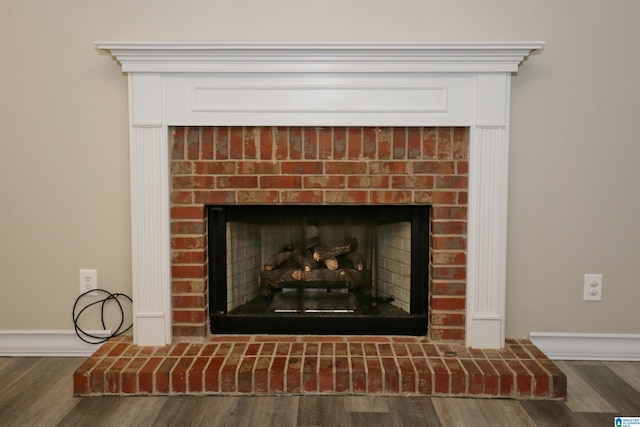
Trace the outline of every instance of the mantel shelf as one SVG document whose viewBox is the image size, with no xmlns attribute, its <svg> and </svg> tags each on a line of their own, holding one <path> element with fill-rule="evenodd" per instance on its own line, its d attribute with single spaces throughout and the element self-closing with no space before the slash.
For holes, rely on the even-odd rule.
<svg viewBox="0 0 640 427">
<path fill-rule="evenodd" d="M 121 64 L 124 72 L 260 72 L 369 72 L 515 72 L 522 61 L 533 51 L 543 48 L 544 42 L 435 43 L 238 43 L 196 42 L 96 42 L 96 48 L 110 52 Z"/>
</svg>

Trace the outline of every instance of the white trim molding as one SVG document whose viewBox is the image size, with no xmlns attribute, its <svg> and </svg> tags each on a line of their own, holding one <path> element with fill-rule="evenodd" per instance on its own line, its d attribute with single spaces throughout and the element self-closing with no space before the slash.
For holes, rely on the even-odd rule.
<svg viewBox="0 0 640 427">
<path fill-rule="evenodd" d="M 265 73 L 293 72 L 298 73 L 345 73 L 398 72 L 402 73 L 419 72 L 516 72 L 520 63 L 534 50 L 542 48 L 545 42 L 477 42 L 411 43 L 251 43 L 235 42 L 224 43 L 212 42 L 126 42 L 96 42 L 97 48 L 110 51 L 122 65 L 122 70 L 127 73 L 168 72 L 172 73 L 211 72 L 234 73 L 238 72 Z"/>
<path fill-rule="evenodd" d="M 506 270 L 507 192 L 511 76 L 530 52 L 543 47 L 543 42 L 440 43 L 222 43 L 198 42 L 96 42 L 97 49 L 109 51 L 120 63 L 129 80 L 133 277 L 134 343 L 138 345 L 164 345 L 171 342 L 171 298 L 169 202 L 168 126 L 465 126 L 470 128 L 469 195 L 468 210 L 467 345 L 474 347 L 499 348 L 504 347 Z"/>
<path fill-rule="evenodd" d="M 82 341 L 76 334 L 75 330 L 0 330 L 0 356 L 7 357 L 31 356 L 42 357 L 89 357 L 100 348 L 101 344 L 89 344 Z M 107 330 L 86 331 L 92 335 L 106 338 L 111 335 L 111 331 Z"/>
<path fill-rule="evenodd" d="M 584 333 L 544 332 L 531 332 L 529 335 L 531 342 L 547 355 L 551 360 L 594 360 L 617 361 L 640 361 L 640 334 L 618 334 Z"/>
</svg>

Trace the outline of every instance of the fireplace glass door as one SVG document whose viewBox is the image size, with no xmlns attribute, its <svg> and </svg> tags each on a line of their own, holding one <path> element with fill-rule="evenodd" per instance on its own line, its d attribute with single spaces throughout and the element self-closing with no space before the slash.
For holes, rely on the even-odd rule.
<svg viewBox="0 0 640 427">
<path fill-rule="evenodd" d="M 425 335 L 427 328 L 428 267 L 429 263 L 429 208 L 425 206 L 292 206 L 232 205 L 234 206 L 208 206 L 210 324 L 212 333 L 345 334 L 398 334 Z"/>
</svg>

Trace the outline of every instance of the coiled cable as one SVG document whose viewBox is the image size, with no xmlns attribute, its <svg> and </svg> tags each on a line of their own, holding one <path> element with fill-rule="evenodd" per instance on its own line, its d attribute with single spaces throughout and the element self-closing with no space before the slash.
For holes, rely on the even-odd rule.
<svg viewBox="0 0 640 427">
<path fill-rule="evenodd" d="M 123 329 L 125 318 L 124 310 L 120 298 L 123 298 L 132 303 L 131 297 L 121 293 L 112 293 L 102 289 L 93 289 L 81 294 L 76 300 L 73 307 L 73 320 L 75 332 L 80 339 L 86 343 L 93 344 L 101 344 L 115 337 L 122 335 L 131 329 L 133 325 L 133 322 L 125 329 Z M 103 329 L 106 330 L 105 319 L 105 307 L 107 303 L 112 301 L 116 303 L 121 315 L 120 322 L 117 328 L 107 337 L 93 335 L 80 328 L 79 323 L 79 319 L 84 312 L 91 307 L 100 304 L 101 308 L 100 316 Z M 79 302 L 90 293 L 95 291 L 106 294 L 106 297 L 92 302 L 79 309 Z"/>
</svg>

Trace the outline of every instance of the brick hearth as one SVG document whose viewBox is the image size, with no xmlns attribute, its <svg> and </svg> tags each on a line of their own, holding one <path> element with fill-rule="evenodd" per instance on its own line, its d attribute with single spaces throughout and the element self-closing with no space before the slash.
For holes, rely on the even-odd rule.
<svg viewBox="0 0 640 427">
<path fill-rule="evenodd" d="M 107 342 L 74 372 L 74 395 L 79 396 L 124 395 L 179 395 L 342 394 L 416 395 L 528 399 L 566 399 L 566 376 L 538 349 L 527 340 L 508 340 L 505 349 L 467 349 L 462 344 L 435 342 L 419 337 L 345 336 L 242 336 L 211 336 L 203 342 L 179 342 L 163 347 L 142 347 L 133 345 L 130 337 L 121 337 Z"/>
</svg>

